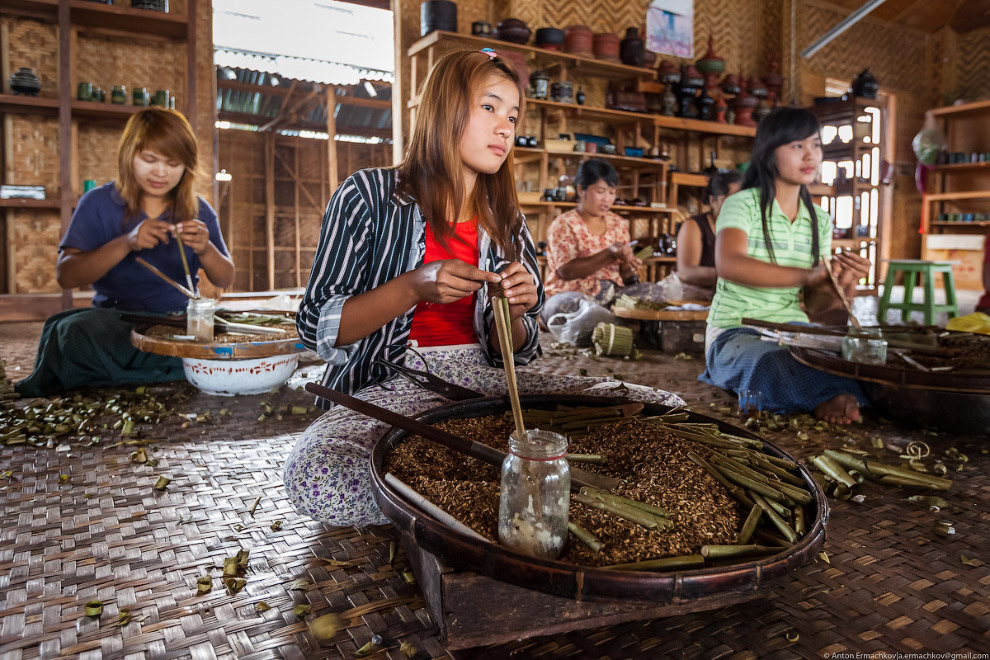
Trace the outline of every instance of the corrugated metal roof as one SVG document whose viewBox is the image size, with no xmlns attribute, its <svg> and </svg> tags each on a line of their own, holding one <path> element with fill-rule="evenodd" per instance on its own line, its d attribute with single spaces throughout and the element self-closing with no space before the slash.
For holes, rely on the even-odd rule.
<svg viewBox="0 0 990 660">
<path fill-rule="evenodd" d="M 334 85 L 356 85 L 362 80 L 380 81 L 392 83 L 394 77 L 392 72 L 362 68 L 337 62 L 224 48 L 216 48 L 214 52 L 215 65 L 225 67 L 243 69 L 272 74 L 291 79 Z"/>
<path fill-rule="evenodd" d="M 286 91 L 296 82 L 296 87 L 287 105 L 291 107 L 315 89 L 322 95 L 321 84 L 334 84 L 328 82 L 293 79 L 278 71 L 269 71 L 218 65 L 216 69 L 218 80 L 217 109 L 221 119 L 235 112 L 238 122 L 255 124 L 261 126 L 278 116 L 285 100 Z M 377 95 L 372 98 L 363 85 L 357 84 L 350 86 L 338 84 L 338 104 L 336 110 L 336 122 L 339 134 L 350 132 L 360 134 L 364 131 L 390 132 L 392 124 L 391 107 L 382 108 L 343 104 L 345 97 L 352 97 L 358 100 L 375 99 L 386 102 L 391 100 L 391 84 L 382 84 L 381 79 L 375 79 Z M 326 107 L 324 103 L 316 103 L 305 115 L 298 117 L 299 121 L 315 129 L 326 127 Z M 237 88 L 225 87 L 224 82 L 237 83 Z"/>
</svg>

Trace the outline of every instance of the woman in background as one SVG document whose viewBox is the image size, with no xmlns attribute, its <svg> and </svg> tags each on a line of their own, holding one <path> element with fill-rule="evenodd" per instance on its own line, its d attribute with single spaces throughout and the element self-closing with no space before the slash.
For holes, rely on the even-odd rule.
<svg viewBox="0 0 990 660">
<path fill-rule="evenodd" d="M 685 287 L 683 299 L 710 301 L 714 295 L 717 278 L 715 263 L 716 219 L 723 203 L 728 196 L 739 191 L 742 184 L 742 174 L 736 170 L 717 171 L 710 179 L 704 196 L 710 210 L 692 217 L 682 223 L 677 235 L 677 276 Z"/>
<path fill-rule="evenodd" d="M 118 179 L 83 194 L 58 249 L 57 280 L 64 289 L 92 286 L 95 292 L 91 308 L 69 310 L 50 317 L 43 329 L 33 374 L 15 386 L 21 396 L 47 396 L 85 385 L 97 386 L 180 380 L 184 378 L 181 359 L 143 352 L 130 345 L 132 323 L 121 320 L 120 312 L 162 314 L 183 312 L 189 299 L 140 265 L 135 258 L 141 257 L 178 282 L 186 281 L 176 236 L 181 238 L 195 285 L 198 280 L 196 273 L 202 267 L 213 284 L 222 288 L 232 285 L 235 270 L 223 240 L 214 209 L 194 192 L 198 162 L 198 144 L 189 122 L 175 110 L 149 108 L 132 115 L 126 126 L 118 149 Z"/>
</svg>

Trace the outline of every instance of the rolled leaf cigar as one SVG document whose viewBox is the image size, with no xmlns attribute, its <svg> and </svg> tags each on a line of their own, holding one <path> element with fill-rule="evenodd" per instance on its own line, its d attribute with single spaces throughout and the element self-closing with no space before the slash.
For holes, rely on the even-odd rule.
<svg viewBox="0 0 990 660">
<path fill-rule="evenodd" d="M 757 527 L 754 533 L 754 537 L 765 543 L 773 545 L 778 545 L 784 547 L 789 547 L 795 545 L 782 537 L 772 532 L 771 530 L 764 527 Z"/>
<path fill-rule="evenodd" d="M 804 488 L 804 483 L 802 479 L 787 469 L 783 467 L 766 460 L 766 456 L 753 452 L 751 460 L 758 465 L 753 468 L 775 475 L 782 480 L 797 487 Z"/>
<path fill-rule="evenodd" d="M 764 512 L 771 521 L 790 543 L 796 542 L 799 538 L 793 528 L 785 521 L 776 512 L 759 493 L 750 491 L 750 495 L 756 504 L 763 508 Z"/>
<path fill-rule="evenodd" d="M 649 504 L 590 487 L 582 487 L 580 493 L 601 499 L 610 499 L 626 505 L 641 509 L 656 516 L 669 519 L 669 513 L 663 509 Z"/>
<path fill-rule="evenodd" d="M 693 462 L 702 467 L 721 485 L 728 491 L 733 498 L 748 508 L 751 508 L 754 504 L 744 490 L 735 484 L 726 479 L 716 468 L 700 456 L 692 452 L 688 452 L 687 457 Z"/>
<path fill-rule="evenodd" d="M 762 508 L 754 504 L 749 513 L 736 540 L 736 544 L 744 545 L 749 543 L 762 515 Z"/>
<path fill-rule="evenodd" d="M 606 464 L 607 460 L 605 457 L 599 454 L 572 454 L 568 453 L 566 457 L 568 461 L 598 464 Z"/>
<path fill-rule="evenodd" d="M 724 440 L 703 434 L 690 431 L 678 428 L 679 425 L 669 425 L 661 424 L 665 429 L 676 436 L 695 441 L 712 447 L 727 448 L 738 448 L 737 444 L 730 441 Z"/>
<path fill-rule="evenodd" d="M 705 559 L 720 559 L 740 557 L 755 555 L 774 554 L 784 549 L 783 547 L 775 547 L 750 544 L 740 544 L 736 545 L 703 545 L 700 552 Z"/>
<path fill-rule="evenodd" d="M 605 566 L 604 568 L 617 570 L 636 571 L 669 570 L 673 569 L 699 567 L 704 565 L 704 558 L 699 554 L 688 555 L 648 560 L 638 562 Z"/>
<path fill-rule="evenodd" d="M 799 506 L 794 508 L 793 513 L 793 518 L 794 530 L 799 536 L 803 536 L 806 532 L 806 524 L 803 507 Z"/>
<path fill-rule="evenodd" d="M 583 543 L 596 553 L 600 552 L 604 545 L 598 538 L 576 523 L 569 521 L 568 524 L 568 529 Z"/>
<path fill-rule="evenodd" d="M 812 463 L 820 470 L 836 481 L 851 489 L 857 485 L 857 481 L 837 462 L 831 457 L 824 455 L 821 455 L 812 457 Z"/>
<path fill-rule="evenodd" d="M 883 476 L 894 476 L 923 483 L 925 487 L 937 490 L 948 490 L 952 484 L 951 480 L 929 475 L 925 475 L 909 470 L 870 460 L 860 459 L 840 451 L 828 449 L 823 454 L 833 459 L 847 469 L 856 469 L 862 474 L 873 479 L 878 479 Z"/>
<path fill-rule="evenodd" d="M 623 505 L 613 501 L 607 501 L 579 493 L 571 493 L 571 500 L 596 509 L 602 510 L 635 523 L 652 530 L 657 528 L 661 519 L 640 509 Z"/>
<path fill-rule="evenodd" d="M 787 504 L 789 499 L 782 492 L 762 481 L 745 476 L 737 472 L 722 465 L 715 464 L 715 468 L 725 476 L 729 480 L 753 493 L 757 493 L 774 500 Z"/>
<path fill-rule="evenodd" d="M 786 507 L 782 504 L 773 500 L 767 500 L 767 502 L 782 518 L 789 519 L 792 517 L 792 513 L 790 509 Z M 799 504 L 794 506 L 800 506 Z"/>
</svg>

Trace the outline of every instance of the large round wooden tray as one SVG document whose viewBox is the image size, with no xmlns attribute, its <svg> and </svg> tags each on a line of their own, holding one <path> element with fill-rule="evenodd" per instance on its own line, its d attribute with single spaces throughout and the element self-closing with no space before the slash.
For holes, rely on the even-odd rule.
<svg viewBox="0 0 990 660">
<path fill-rule="evenodd" d="M 249 341 L 233 343 L 205 343 L 175 340 L 143 334 L 153 325 L 149 324 L 138 324 L 132 329 L 131 338 L 132 345 L 140 350 L 157 354 L 175 357 L 214 360 L 234 360 L 264 358 L 300 352 L 307 350 L 299 337 L 261 341 Z"/>
<path fill-rule="evenodd" d="M 906 367 L 882 365 L 869 365 L 852 362 L 830 353 L 808 348 L 790 347 L 791 351 L 796 360 L 807 366 L 828 373 L 867 382 L 867 390 L 872 404 L 884 414 L 910 424 L 936 427 L 958 433 L 984 435 L 990 424 L 990 377 L 979 373 L 968 373 L 964 371 L 938 372 L 924 372 Z"/>
<path fill-rule="evenodd" d="M 800 467 L 800 477 L 815 500 L 810 504 L 809 531 L 796 544 L 781 553 L 729 566 L 656 573 L 611 570 L 525 556 L 500 545 L 470 537 L 436 520 L 392 489 L 384 480 L 385 455 L 406 436 L 406 431 L 393 428 L 376 443 L 372 455 L 372 478 L 378 503 L 383 513 L 421 548 L 440 557 L 453 566 L 472 571 L 513 584 L 576 600 L 638 602 L 656 605 L 681 603 L 714 594 L 743 593 L 755 594 L 769 588 L 771 583 L 811 560 L 824 544 L 828 507 L 823 492 L 804 467 Z M 419 416 L 422 421 L 433 423 L 452 418 L 469 418 L 501 413 L 509 408 L 508 397 L 476 399 L 436 408 Z M 615 398 L 566 395 L 523 395 L 521 400 L 524 407 L 550 409 L 560 404 L 575 406 L 612 406 L 630 401 Z M 692 421 L 717 423 L 722 430 L 746 437 L 756 437 L 742 429 L 699 414 L 691 413 Z M 646 404 L 643 414 L 660 415 L 670 410 L 666 405 Z M 761 437 L 769 454 L 782 458 L 790 457 Z"/>
<path fill-rule="evenodd" d="M 829 373 L 850 378 L 903 388 L 990 395 L 990 376 L 986 372 L 970 373 L 964 370 L 945 372 L 925 372 L 906 366 L 863 364 L 846 360 L 832 353 L 815 349 L 791 346 L 791 353 L 801 364 Z"/>
</svg>

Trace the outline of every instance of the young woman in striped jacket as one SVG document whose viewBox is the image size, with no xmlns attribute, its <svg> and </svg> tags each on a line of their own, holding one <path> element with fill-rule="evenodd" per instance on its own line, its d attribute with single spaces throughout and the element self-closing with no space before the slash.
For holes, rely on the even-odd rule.
<svg viewBox="0 0 990 660">
<path fill-rule="evenodd" d="M 524 100 L 518 73 L 489 49 L 477 52 L 451 52 L 439 59 L 424 85 L 407 154 L 397 168 L 361 170 L 342 183 L 328 204 L 310 279 L 296 322 L 303 341 L 328 363 L 323 383 L 399 413 L 413 415 L 446 402 L 444 398 L 395 378 L 382 361 L 430 370 L 439 377 L 487 394 L 505 394 L 505 382 L 488 287 L 499 284 L 509 301 L 515 364 L 526 365 L 540 354 L 537 320 L 544 296 L 532 239 L 518 210 L 511 151 Z M 371 494 L 368 458 L 372 447 L 387 429 L 386 425 L 336 407 L 317 420 L 301 437 L 287 461 L 283 476 L 289 498 L 302 513 L 334 525 L 364 525 L 386 523 Z M 516 371 L 523 391 L 562 392 L 609 391 L 617 383 L 593 378 L 546 376 L 525 368 Z M 645 400 L 678 404 L 679 398 L 648 388 L 632 388 Z"/>
</svg>

